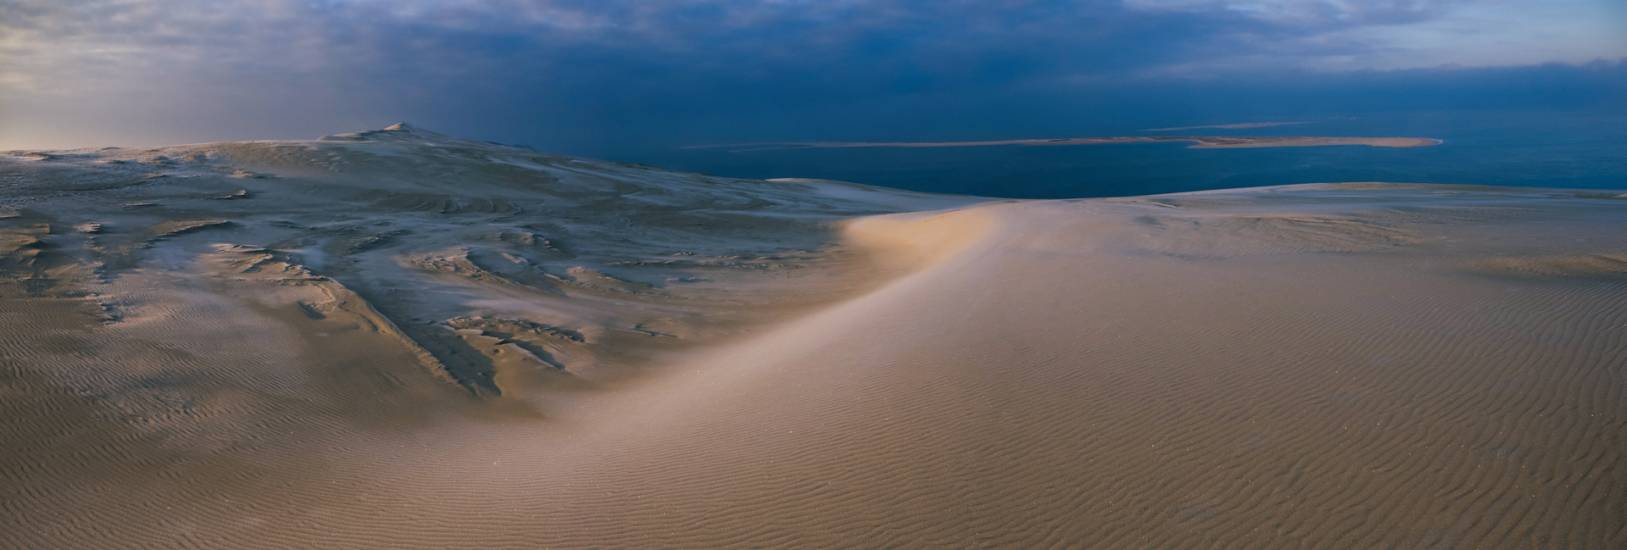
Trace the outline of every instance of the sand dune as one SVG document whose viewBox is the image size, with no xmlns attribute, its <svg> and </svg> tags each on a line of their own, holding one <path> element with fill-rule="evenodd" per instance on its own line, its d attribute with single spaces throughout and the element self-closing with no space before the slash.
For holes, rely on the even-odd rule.
<svg viewBox="0 0 1627 550">
<path fill-rule="evenodd" d="M 0 547 L 219 547 L 954 546 L 1194 548 L 1402 547 L 1621 547 L 1627 544 L 1627 241 L 1627 212 L 1613 193 L 1389 184 L 1309 185 L 1101 200 L 981 202 L 817 181 L 743 181 L 557 157 L 400 127 L 306 142 L 248 142 L 147 150 L 67 151 L 0 159 L 6 213 L 0 221 L 0 437 L 12 445 L 0 460 Z"/>
</svg>

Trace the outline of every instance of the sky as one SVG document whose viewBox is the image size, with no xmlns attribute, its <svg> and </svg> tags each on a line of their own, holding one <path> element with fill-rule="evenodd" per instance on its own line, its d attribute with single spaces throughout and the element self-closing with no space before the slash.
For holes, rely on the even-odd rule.
<svg viewBox="0 0 1627 550">
<path fill-rule="evenodd" d="M 532 0 L 0 0 L 0 149 L 152 145 L 238 139 L 307 138 L 407 121 L 450 134 L 521 144 L 557 152 L 614 157 L 685 145 L 761 141 L 908 139 L 982 139 L 1093 134 L 1129 128 L 1414 109 L 1627 109 L 1627 2 L 1616 0 L 1076 0 Z"/>
</svg>

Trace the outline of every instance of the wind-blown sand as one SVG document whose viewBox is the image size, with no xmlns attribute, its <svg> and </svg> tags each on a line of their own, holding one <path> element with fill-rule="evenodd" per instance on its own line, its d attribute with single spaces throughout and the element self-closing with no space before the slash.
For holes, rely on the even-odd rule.
<svg viewBox="0 0 1627 550">
<path fill-rule="evenodd" d="M 263 142 L 13 155 L 0 161 L 0 415 L 0 547 L 1070 546 L 1115 547 L 1623 547 L 1627 542 L 1627 205 L 1613 193 L 1433 185 L 1325 184 L 1097 200 L 980 202 L 827 182 L 733 180 L 543 155 L 401 127 L 310 142 Z"/>
</svg>

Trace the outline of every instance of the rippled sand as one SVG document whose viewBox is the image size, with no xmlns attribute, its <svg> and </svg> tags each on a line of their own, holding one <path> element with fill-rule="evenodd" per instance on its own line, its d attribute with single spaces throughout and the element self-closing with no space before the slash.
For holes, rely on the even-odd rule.
<svg viewBox="0 0 1627 550">
<path fill-rule="evenodd" d="M 734 180 L 544 155 L 402 127 L 311 141 L 14 154 L 0 159 L 0 341 L 0 547 L 1071 546 L 1116 547 L 1627 547 L 1627 201 L 1613 193 L 1385 184 L 1312 185 L 1102 200 L 978 202 L 828 182 Z"/>
</svg>

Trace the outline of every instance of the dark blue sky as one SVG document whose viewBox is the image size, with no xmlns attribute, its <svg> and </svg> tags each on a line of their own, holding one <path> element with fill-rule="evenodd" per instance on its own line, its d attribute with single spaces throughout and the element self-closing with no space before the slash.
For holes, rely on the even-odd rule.
<svg viewBox="0 0 1627 550">
<path fill-rule="evenodd" d="M 686 144 L 772 140 L 988 138 L 1087 134 L 1180 124 L 1418 109 L 1627 110 L 1627 5 L 1617 0 L 1500 1 L 1202 0 L 1045 1 L 1041 0 L 784 0 L 746 1 L 264 0 L 260 1 L 0 0 L 0 148 L 154 144 L 232 139 L 309 137 L 406 120 L 445 132 L 571 153 L 617 157 Z"/>
</svg>

